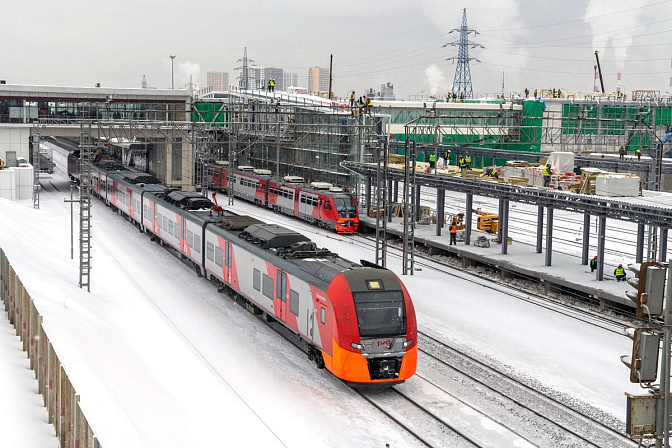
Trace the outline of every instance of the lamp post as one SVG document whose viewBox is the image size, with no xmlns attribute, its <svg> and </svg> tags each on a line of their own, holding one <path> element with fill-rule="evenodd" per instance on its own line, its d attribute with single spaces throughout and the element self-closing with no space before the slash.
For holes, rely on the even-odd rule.
<svg viewBox="0 0 672 448">
<path fill-rule="evenodd" d="M 176 56 L 177 55 L 171 55 L 169 56 L 171 59 L 171 89 L 174 89 L 174 60 Z"/>
</svg>

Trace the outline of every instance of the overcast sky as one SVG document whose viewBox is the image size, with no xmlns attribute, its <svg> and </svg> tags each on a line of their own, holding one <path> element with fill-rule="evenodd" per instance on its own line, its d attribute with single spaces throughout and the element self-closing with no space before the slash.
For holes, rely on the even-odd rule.
<svg viewBox="0 0 672 448">
<path fill-rule="evenodd" d="M 398 97 L 430 92 L 444 94 L 453 83 L 456 65 L 445 59 L 457 56 L 458 47 L 444 44 L 459 41 L 459 32 L 449 32 L 461 26 L 462 8 L 467 8 L 468 27 L 479 32 L 469 39 L 486 47 L 470 49 L 471 70 L 474 93 L 501 93 L 503 75 L 506 92 L 551 88 L 584 92 L 593 91 L 595 50 L 599 50 L 606 91 L 616 91 L 618 72 L 622 72 L 622 90 L 648 89 L 672 92 L 672 0 L 482 0 L 458 1 L 436 0 L 343 0 L 327 2 L 321 0 L 245 1 L 215 0 L 188 1 L 182 0 L 35 0 L 17 1 L 3 0 L 3 44 L 0 48 L 0 78 L 11 84 L 36 84 L 119 87 L 140 87 L 144 74 L 151 87 L 171 88 L 171 55 L 175 55 L 175 87 L 184 87 L 192 74 L 194 81 L 204 85 L 206 71 L 229 71 L 233 82 L 245 46 L 258 67 L 279 67 L 299 74 L 299 84 L 306 85 L 309 66 L 329 67 L 330 54 L 334 55 L 333 90 L 341 97 L 354 88 L 358 93 L 391 81 Z"/>
</svg>

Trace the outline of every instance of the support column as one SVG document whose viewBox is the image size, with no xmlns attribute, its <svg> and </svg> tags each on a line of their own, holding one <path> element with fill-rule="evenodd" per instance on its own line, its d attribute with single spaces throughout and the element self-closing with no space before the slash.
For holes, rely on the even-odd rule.
<svg viewBox="0 0 672 448">
<path fill-rule="evenodd" d="M 503 243 L 502 242 L 502 221 L 504 213 L 503 209 L 504 199 L 499 198 L 501 199 L 498 199 L 498 222 L 497 239 L 499 244 Z"/>
<path fill-rule="evenodd" d="M 473 197 L 473 193 L 466 193 L 465 216 L 465 227 L 464 231 L 465 239 L 465 245 L 470 245 L 471 227 L 472 223 Z"/>
<path fill-rule="evenodd" d="M 552 248 L 553 226 L 553 208 L 548 206 L 547 211 L 546 238 L 545 266 L 551 266 L 552 256 Z"/>
<path fill-rule="evenodd" d="M 365 192 L 365 214 L 368 215 L 368 213 L 371 207 L 372 201 L 371 203 L 372 187 L 372 177 L 367 175 L 366 179 Z"/>
<path fill-rule="evenodd" d="M 502 199 L 502 215 L 499 219 L 499 224 L 502 229 L 502 245 L 501 254 L 508 254 L 508 228 L 509 206 L 509 199 Z"/>
<path fill-rule="evenodd" d="M 543 234 L 544 212 L 544 206 L 538 206 L 537 230 L 536 251 L 538 253 L 542 253 Z"/>
<path fill-rule="evenodd" d="M 641 222 L 637 227 L 637 233 L 636 252 L 636 256 L 635 263 L 643 263 L 644 240 L 645 230 L 645 225 Z"/>
<path fill-rule="evenodd" d="M 398 201 L 398 187 L 399 182 L 396 180 L 394 180 L 393 183 L 393 199 L 396 204 Z"/>
<path fill-rule="evenodd" d="M 659 261 L 662 263 L 666 262 L 667 243 L 668 233 L 668 229 L 666 228 L 660 228 L 660 240 L 659 245 L 660 249 L 659 256 Z"/>
<path fill-rule="evenodd" d="M 386 210 L 387 222 L 392 222 L 392 218 L 393 202 L 392 193 L 393 183 L 396 187 L 398 181 L 394 181 L 391 179 L 387 179 L 388 185 L 388 198 L 387 205 L 388 209 Z M 396 197 L 394 200 L 396 201 Z"/>
<path fill-rule="evenodd" d="M 421 187 L 418 183 L 416 186 L 415 197 L 415 218 L 416 222 L 419 222 L 421 217 L 420 214 L 420 203 L 421 191 Z"/>
<path fill-rule="evenodd" d="M 588 265 L 589 261 L 589 256 L 590 234 L 590 224 L 591 216 L 589 213 L 585 213 L 584 216 L 583 230 L 582 253 L 582 265 Z"/>
<path fill-rule="evenodd" d="M 444 221 L 445 205 L 445 190 L 443 189 L 437 188 L 437 216 L 436 235 L 441 237 L 441 232 L 443 225 Z"/>
<path fill-rule="evenodd" d="M 597 280 L 600 281 L 604 281 L 604 254 L 605 250 L 606 230 L 606 216 L 598 216 L 598 251 Z"/>
</svg>

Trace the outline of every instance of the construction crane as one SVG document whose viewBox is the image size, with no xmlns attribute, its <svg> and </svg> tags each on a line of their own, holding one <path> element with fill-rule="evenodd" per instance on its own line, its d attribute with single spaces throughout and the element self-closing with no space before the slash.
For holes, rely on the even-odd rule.
<svg viewBox="0 0 672 448">
<path fill-rule="evenodd" d="M 599 60 L 598 51 L 595 51 L 595 55 L 597 64 L 597 66 L 599 77 L 601 88 L 601 92 L 604 93 L 605 93 L 605 91 L 602 74 Z"/>
</svg>

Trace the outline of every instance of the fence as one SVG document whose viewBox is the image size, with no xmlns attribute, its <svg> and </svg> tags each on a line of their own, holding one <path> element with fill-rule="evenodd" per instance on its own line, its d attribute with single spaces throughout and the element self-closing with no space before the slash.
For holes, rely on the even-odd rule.
<svg viewBox="0 0 672 448">
<path fill-rule="evenodd" d="M 31 368 L 36 374 L 39 392 L 43 397 L 49 420 L 54 426 L 62 448 L 101 448 L 100 444 L 88 422 L 79 404 L 79 397 L 69 379 L 65 368 L 60 362 L 57 354 L 42 325 L 42 317 L 38 312 L 33 301 L 15 272 L 4 252 L 0 248 L 0 297 L 4 302 L 4 306 L 9 318 L 22 342 L 24 351 L 28 353 Z"/>
</svg>

